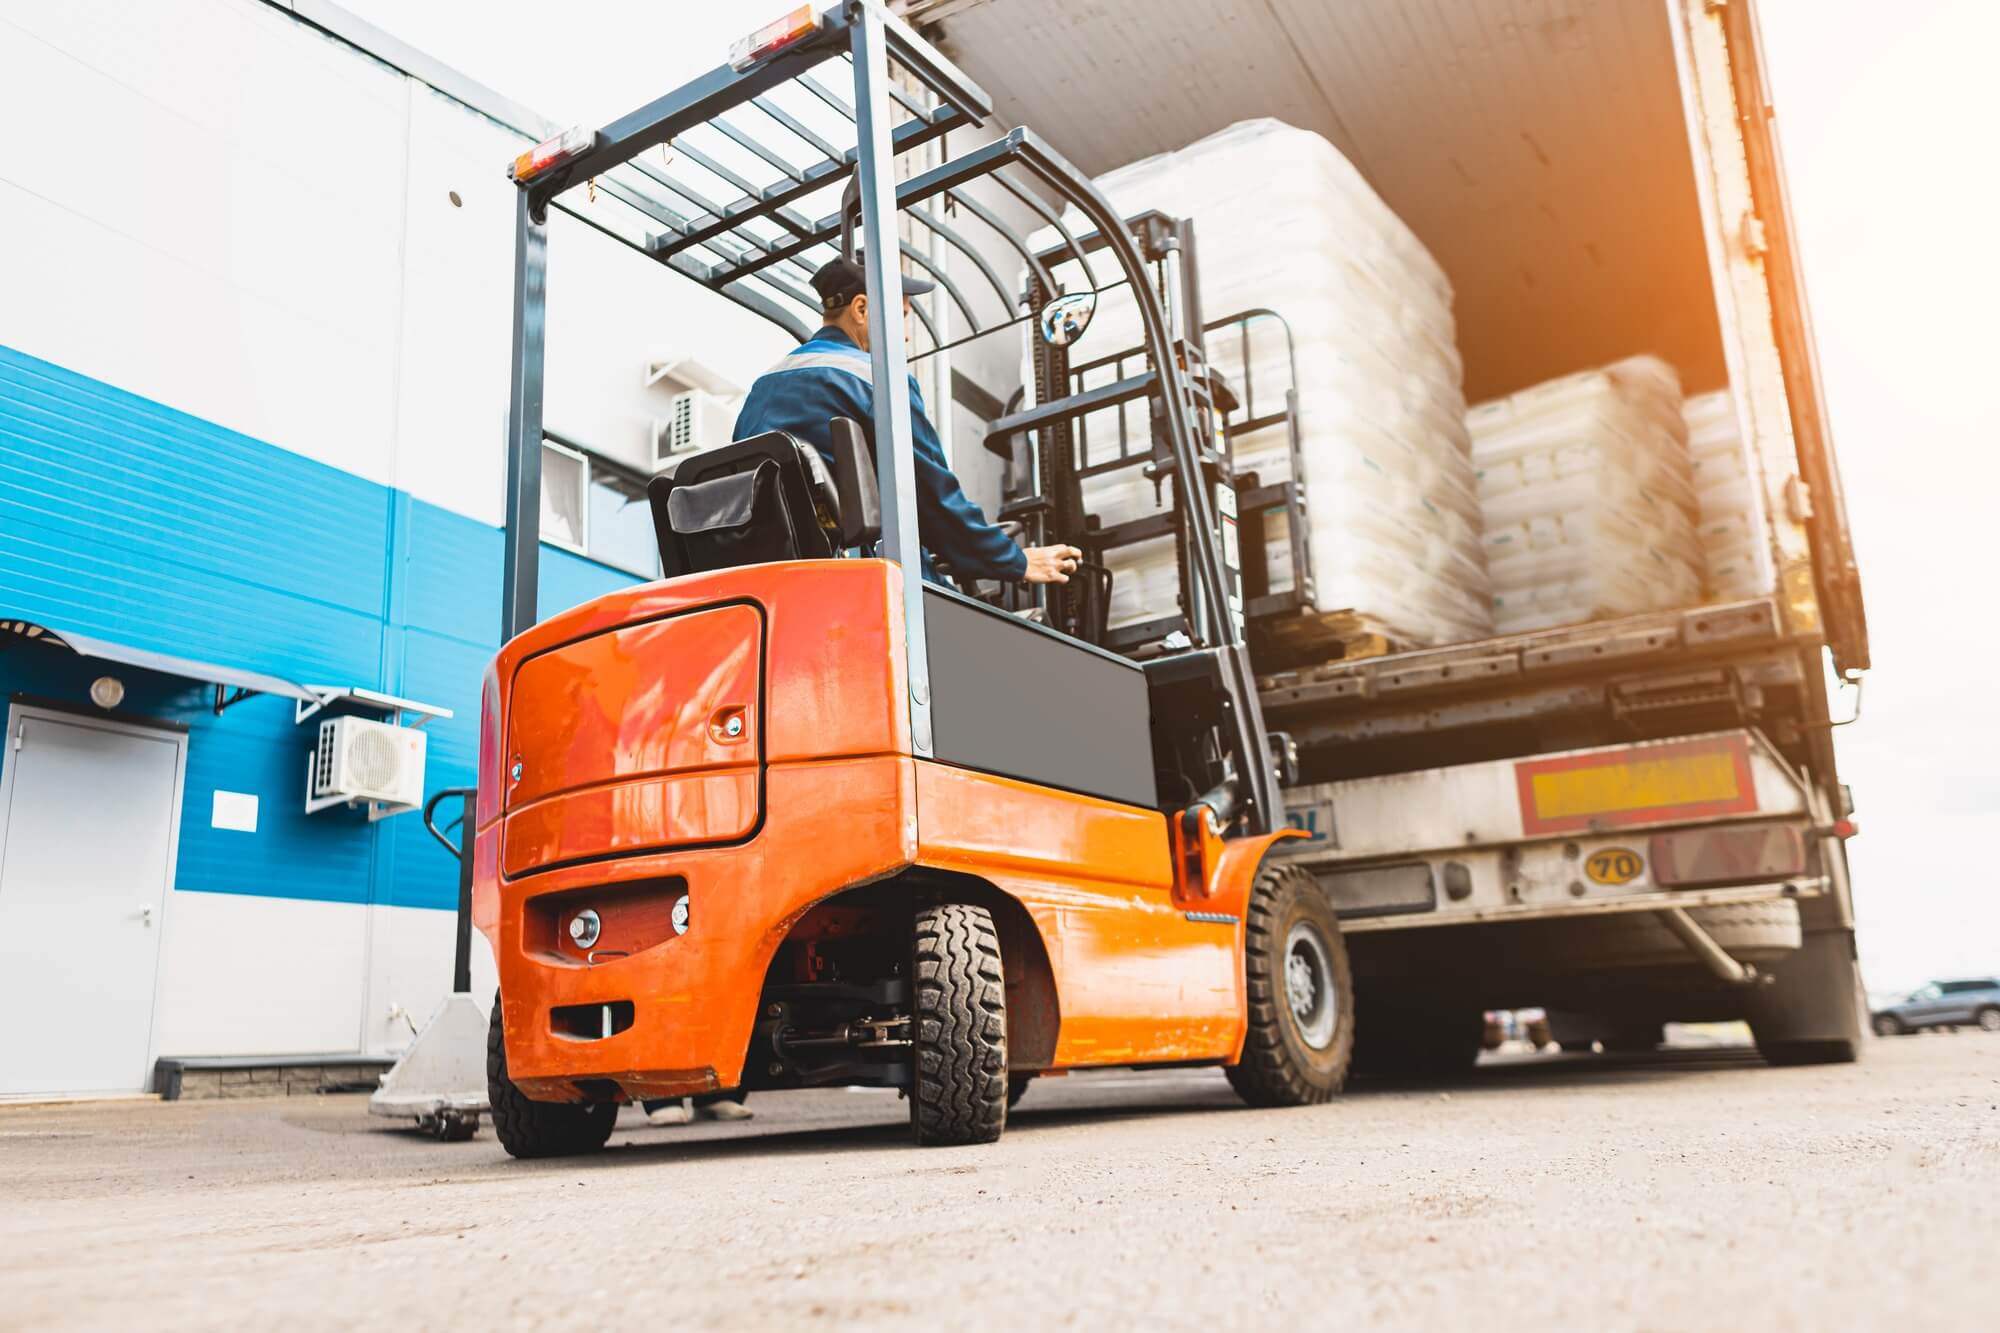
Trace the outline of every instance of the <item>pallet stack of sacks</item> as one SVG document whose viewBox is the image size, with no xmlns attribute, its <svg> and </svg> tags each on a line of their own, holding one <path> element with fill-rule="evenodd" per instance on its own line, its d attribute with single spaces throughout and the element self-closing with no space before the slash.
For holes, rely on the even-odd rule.
<svg viewBox="0 0 2000 1333">
<path fill-rule="evenodd" d="M 1554 380 L 1475 407 L 1468 413 L 1496 632 L 1517 633 L 1621 615 L 1698 604 L 1702 591 L 1702 557 L 1695 530 L 1696 510 L 1678 376 L 1665 362 L 1643 355 Z"/>
<path fill-rule="evenodd" d="M 1319 135 L 1269 119 L 1243 122 L 1179 150 L 1121 167 L 1096 182 L 1122 216 L 1153 210 L 1194 221 L 1203 314 L 1210 321 L 1260 307 L 1283 316 L 1252 321 L 1246 340 L 1234 329 L 1208 335 L 1209 358 L 1250 401 L 1238 420 L 1282 411 L 1296 364 L 1313 607 L 1322 611 L 1353 611 L 1401 643 L 1426 645 L 1480 638 L 1490 627 L 1449 283 L 1429 253 L 1342 155 Z M 1171 537 L 1110 553 L 1113 626 L 1174 614 L 1177 585 Z M 1119 288 L 1104 292 L 1088 334 L 1069 349 L 1073 368 L 1141 344 L 1141 332 L 1131 295 Z M 1133 470 L 1085 478 L 1085 503 L 1107 526 L 1157 512 L 1156 487 Z M 1234 440 L 1234 466 L 1267 484 L 1292 476 L 1288 428 L 1281 422 Z M 1273 592 L 1289 590 L 1296 578 L 1280 508 L 1262 526 Z M 1082 423 L 1086 467 L 1119 455 L 1119 413 L 1106 409 Z M 1126 406 L 1127 449 L 1149 450 L 1144 404 Z M 1139 360 L 1102 367 L 1085 379 L 1087 388 L 1144 370 Z M 1074 262 L 1055 273 L 1069 291 L 1087 285 Z M 1102 255 L 1093 258 L 1100 284 L 1114 280 L 1116 268 Z M 1253 540 L 1260 519 L 1242 515 L 1243 541 Z"/>
<path fill-rule="evenodd" d="M 1694 487 L 1698 504 L 1697 529 L 1707 568 L 1709 597 L 1715 601 L 1746 599 L 1768 593 L 1772 581 L 1758 536 L 1763 526 L 1748 460 L 1743 448 L 1733 401 L 1727 389 L 1687 398 L 1683 406 Z"/>
</svg>

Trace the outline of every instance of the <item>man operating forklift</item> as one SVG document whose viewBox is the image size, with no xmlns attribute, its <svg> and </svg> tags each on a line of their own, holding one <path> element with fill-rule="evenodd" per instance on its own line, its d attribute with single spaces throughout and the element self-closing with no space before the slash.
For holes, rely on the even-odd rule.
<svg viewBox="0 0 2000 1333">
<path fill-rule="evenodd" d="M 831 420 L 843 416 L 865 423 L 873 423 L 873 385 L 864 269 L 859 262 L 842 257 L 825 263 L 810 280 L 822 304 L 824 327 L 755 381 L 735 424 L 734 439 L 744 440 L 769 431 L 783 431 L 813 446 L 832 465 Z M 939 564 L 962 584 L 984 578 L 1003 582 L 1066 583 L 1083 556 L 1078 548 L 1061 544 L 1023 549 L 968 498 L 951 470 L 912 376 L 911 415 L 924 578 L 941 583 Z M 910 296 L 932 291 L 934 282 L 905 275 L 903 279 L 906 338 Z"/>
<path fill-rule="evenodd" d="M 819 268 L 811 281 L 822 302 L 824 327 L 754 383 L 732 432 L 737 441 L 780 430 L 814 447 L 832 466 L 831 421 L 840 416 L 873 423 L 873 387 L 864 268 L 857 262 L 838 257 Z M 938 561 L 958 580 L 989 579 L 1005 582 L 1066 583 L 1077 567 L 1082 551 L 1066 544 L 1023 549 L 968 498 L 949 467 L 912 376 L 911 407 L 925 579 L 941 583 Z M 681 1125 L 697 1118 L 740 1120 L 752 1116 L 741 1091 L 643 1102 L 649 1122 L 657 1126 Z M 904 276 L 906 338 L 909 296 L 932 291 L 934 282 Z"/>
</svg>

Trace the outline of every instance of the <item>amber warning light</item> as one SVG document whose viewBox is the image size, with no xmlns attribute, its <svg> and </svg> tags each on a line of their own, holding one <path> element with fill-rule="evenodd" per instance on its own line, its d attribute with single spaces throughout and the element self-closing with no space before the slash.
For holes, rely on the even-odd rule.
<svg viewBox="0 0 2000 1333">
<path fill-rule="evenodd" d="M 553 168 L 578 158 L 597 145 L 598 132 L 578 125 L 569 129 L 559 136 L 545 141 L 521 154 L 510 163 L 508 170 L 509 177 L 516 182 L 524 182 Z"/>
<path fill-rule="evenodd" d="M 740 74 L 767 57 L 817 32 L 820 27 L 820 18 L 811 3 L 797 7 L 781 18 L 763 26 L 732 45 L 729 58 L 730 67 Z"/>
</svg>

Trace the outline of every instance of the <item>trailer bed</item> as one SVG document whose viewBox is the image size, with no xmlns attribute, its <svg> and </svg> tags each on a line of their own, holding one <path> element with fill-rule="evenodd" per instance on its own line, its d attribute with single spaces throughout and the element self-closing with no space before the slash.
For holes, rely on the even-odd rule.
<svg viewBox="0 0 2000 1333">
<path fill-rule="evenodd" d="M 1803 669 L 1798 651 L 1787 640 L 1776 601 L 1760 598 L 1627 617 L 1358 659 L 1344 659 L 1259 676 L 1260 697 L 1267 717 L 1304 746 L 1446 731 L 1489 724 L 1527 722 L 1576 712 L 1602 711 L 1618 719 L 1710 703 L 1752 703 L 1759 688 L 1799 684 Z"/>
</svg>

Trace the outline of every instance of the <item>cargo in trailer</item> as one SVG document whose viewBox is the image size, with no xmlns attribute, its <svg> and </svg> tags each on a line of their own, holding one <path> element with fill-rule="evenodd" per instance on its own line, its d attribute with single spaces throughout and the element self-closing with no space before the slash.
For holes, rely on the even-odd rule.
<svg viewBox="0 0 2000 1333">
<path fill-rule="evenodd" d="M 1727 590 L 1776 597 L 1789 629 L 1826 638 L 1844 666 L 1866 666 L 1866 631 L 1782 199 L 1782 177 L 1765 119 L 1751 5 L 1712 7 L 1695 0 L 1563 1 L 1503 19 L 1471 0 L 1413 8 L 1386 0 L 1342 4 L 1100 0 L 993 0 L 969 7 L 918 2 L 908 8 L 993 95 L 1003 117 L 1019 120 L 1054 102 L 1071 114 L 1057 147 L 1105 180 L 1244 121 L 1268 116 L 1326 139 L 1435 262 L 1448 289 L 1466 402 L 1481 403 L 1634 356 L 1653 356 L 1670 367 L 1688 396 L 1730 389 L 1740 462 L 1758 503 L 1743 510 L 1754 588 L 1738 576 Z M 1204 241 L 1203 272 L 1221 275 L 1238 259 L 1217 250 L 1261 246 L 1260 262 L 1282 262 L 1280 237 Z M 1074 349 L 1074 360 L 1116 352 L 1110 324 Z M 1200 292 L 1207 317 L 1229 315 L 1227 293 Z M 1245 539 L 1255 540 L 1256 516 L 1244 515 Z M 1356 226 L 1330 215 L 1329 230 Z"/>
</svg>

